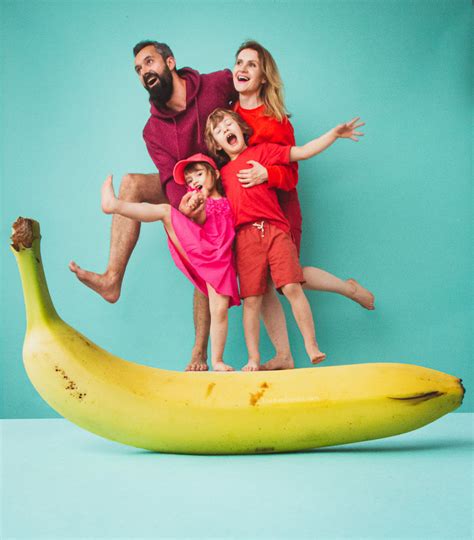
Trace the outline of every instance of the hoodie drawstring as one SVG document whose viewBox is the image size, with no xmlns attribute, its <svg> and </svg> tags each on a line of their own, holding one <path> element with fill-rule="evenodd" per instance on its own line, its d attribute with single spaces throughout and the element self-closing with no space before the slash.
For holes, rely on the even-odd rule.
<svg viewBox="0 0 474 540">
<path fill-rule="evenodd" d="M 198 143 L 201 144 L 202 142 L 201 128 L 200 124 L 200 120 L 199 107 L 197 97 L 194 98 L 196 114 L 197 118 L 198 136 Z"/>
<path fill-rule="evenodd" d="M 176 146 L 177 150 L 178 161 L 181 160 L 179 145 L 179 140 L 178 135 L 177 124 L 175 118 L 173 117 L 172 119 L 173 121 L 175 133 Z"/>
</svg>

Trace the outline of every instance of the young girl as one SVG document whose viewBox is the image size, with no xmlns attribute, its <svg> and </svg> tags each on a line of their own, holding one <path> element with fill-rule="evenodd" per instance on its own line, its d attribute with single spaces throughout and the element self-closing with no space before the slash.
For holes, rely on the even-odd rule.
<svg viewBox="0 0 474 540">
<path fill-rule="evenodd" d="M 364 124 L 357 118 L 334 128 L 322 136 L 301 147 L 264 143 L 248 147 L 245 137 L 251 130 L 237 113 L 223 109 L 217 109 L 207 118 L 205 138 L 209 151 L 219 160 L 226 163 L 221 170 L 222 182 L 233 212 L 236 229 L 236 258 L 240 287 L 240 294 L 244 301 L 244 331 L 249 357 L 246 370 L 258 370 L 260 366 L 259 343 L 259 320 L 263 296 L 267 290 L 269 273 L 276 288 L 280 288 L 289 301 L 295 318 L 304 340 L 306 350 L 311 362 L 316 364 L 324 360 L 326 355 L 320 351 L 316 339 L 312 314 L 301 285 L 305 280 L 299 263 L 297 249 L 290 235 L 290 225 L 280 207 L 275 190 L 270 188 L 267 183 L 256 184 L 250 189 L 243 188 L 237 175 L 245 163 L 256 162 L 264 166 L 289 163 L 310 158 L 326 149 L 339 138 L 350 138 L 355 141 L 362 133 L 355 130 Z"/>
<path fill-rule="evenodd" d="M 115 198 L 111 175 L 107 178 L 102 187 L 102 210 L 108 214 L 118 214 L 142 222 L 162 221 L 168 235 L 170 251 L 175 263 L 194 285 L 209 297 L 211 320 L 210 330 L 211 346 L 211 361 L 214 371 L 233 371 L 232 367 L 224 363 L 223 356 L 228 328 L 228 307 L 240 304 L 232 247 L 235 235 L 231 211 L 228 200 L 222 196 L 222 190 L 216 165 L 212 159 L 202 154 L 197 154 L 177 163 L 173 172 L 175 181 L 188 186 L 189 192 L 183 197 L 182 204 L 187 206 L 194 219 L 188 218 L 168 204 L 132 203 Z"/>
<path fill-rule="evenodd" d="M 239 99 L 233 108 L 253 130 L 249 138 L 249 145 L 265 142 L 287 145 L 295 145 L 294 131 L 287 114 L 283 98 L 283 86 L 276 64 L 270 52 L 256 41 L 247 41 L 240 46 L 236 54 L 233 72 L 235 89 L 239 94 Z M 302 217 L 297 191 L 295 187 L 298 181 L 298 166 L 296 162 L 285 165 L 273 165 L 266 167 L 254 161 L 250 161 L 251 168 L 247 166 L 237 175 L 243 187 L 248 188 L 268 181 L 268 186 L 276 189 L 281 208 L 290 225 L 290 233 L 296 245 L 299 255 L 302 229 Z M 267 331 L 276 351 L 275 358 L 263 365 L 261 369 L 282 369 L 294 367 L 294 363 L 291 355 L 283 310 L 273 287 L 269 287 L 263 299 L 262 314 Z M 307 266 L 303 268 L 304 289 L 334 292 L 350 298 L 369 310 L 374 310 L 374 296 L 353 279 L 343 280 L 321 269 Z"/>
</svg>

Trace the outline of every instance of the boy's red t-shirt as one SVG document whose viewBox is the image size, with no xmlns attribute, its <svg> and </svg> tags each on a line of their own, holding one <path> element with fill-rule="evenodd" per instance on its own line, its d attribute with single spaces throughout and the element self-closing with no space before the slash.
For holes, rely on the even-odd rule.
<svg viewBox="0 0 474 540">
<path fill-rule="evenodd" d="M 249 145 L 254 145 L 264 143 L 273 143 L 283 145 L 296 146 L 293 126 L 286 116 L 281 122 L 276 119 L 265 114 L 265 104 L 252 109 L 246 109 L 240 106 L 240 102 L 235 102 L 234 109 L 252 129 L 252 134 L 249 139 Z M 291 162 L 285 166 L 277 165 L 267 167 L 268 175 L 268 186 L 278 189 L 283 189 L 286 191 L 294 189 L 298 181 L 298 162 Z"/>
<path fill-rule="evenodd" d="M 269 221 L 288 233 L 290 232 L 290 224 L 283 213 L 279 203 L 276 191 L 267 182 L 248 188 L 244 188 L 238 179 L 237 174 L 240 170 L 249 168 L 248 161 L 253 160 L 266 167 L 278 164 L 282 165 L 289 164 L 291 145 L 284 146 L 279 144 L 264 143 L 247 147 L 235 160 L 228 163 L 221 169 L 221 176 L 224 189 L 231 206 L 234 217 L 236 229 L 248 224 L 263 220 Z M 282 180 L 282 189 L 291 189 L 291 180 L 287 177 Z"/>
<path fill-rule="evenodd" d="M 274 165 L 266 167 L 268 174 L 268 185 L 276 189 L 279 202 L 282 209 L 290 224 L 291 233 L 299 252 L 300 247 L 302 230 L 302 214 L 296 186 L 298 182 L 298 162 L 292 162 L 287 165 Z M 234 104 L 234 111 L 238 113 L 251 128 L 253 132 L 249 140 L 249 144 L 272 143 L 295 146 L 295 138 L 293 126 L 287 117 L 280 121 L 265 114 L 265 104 L 249 110 L 241 107 L 239 100 Z"/>
</svg>

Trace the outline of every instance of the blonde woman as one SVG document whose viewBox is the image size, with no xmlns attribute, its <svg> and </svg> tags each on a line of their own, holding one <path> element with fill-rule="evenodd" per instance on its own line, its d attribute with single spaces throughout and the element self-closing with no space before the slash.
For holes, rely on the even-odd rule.
<svg viewBox="0 0 474 540">
<path fill-rule="evenodd" d="M 270 52 L 256 41 L 247 41 L 241 45 L 237 51 L 233 73 L 234 86 L 239 95 L 239 99 L 233 108 L 253 130 L 248 143 L 252 145 L 267 142 L 295 146 L 294 131 L 288 117 L 283 98 L 283 86 L 277 66 Z M 302 221 L 300 206 L 296 186 L 298 179 L 298 164 L 264 166 L 256 162 L 249 162 L 250 168 L 240 171 L 238 177 L 242 187 L 247 189 L 264 182 L 276 189 L 281 207 L 290 224 L 290 232 L 299 254 L 301 241 Z M 261 369 L 271 370 L 280 369 L 290 369 L 294 367 L 294 361 L 291 354 L 283 309 L 273 286 L 269 286 L 262 302 L 262 315 L 267 331 L 276 351 L 275 357 L 261 366 Z M 374 310 L 374 295 L 353 279 L 343 280 L 318 267 L 303 267 L 304 289 L 332 292 L 340 294 L 355 301 L 368 310 Z M 285 190 L 277 189 L 285 185 Z"/>
</svg>

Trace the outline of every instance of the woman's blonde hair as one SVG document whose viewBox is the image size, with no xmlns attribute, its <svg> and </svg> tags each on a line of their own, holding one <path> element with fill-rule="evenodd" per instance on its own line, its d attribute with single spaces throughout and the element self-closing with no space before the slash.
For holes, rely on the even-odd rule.
<svg viewBox="0 0 474 540">
<path fill-rule="evenodd" d="M 233 119 L 238 124 L 242 131 L 246 143 L 248 144 L 248 139 L 252 133 L 252 130 L 248 124 L 234 111 L 222 108 L 217 108 L 209 115 L 206 122 L 204 138 L 207 147 L 211 156 L 215 158 L 219 166 L 224 164 L 230 159 L 222 149 L 218 149 L 213 135 L 213 131 L 218 124 L 227 116 Z"/>
<path fill-rule="evenodd" d="M 276 118 L 281 123 L 285 117 L 291 116 L 285 108 L 284 100 L 283 83 L 281 79 L 277 65 L 271 53 L 259 43 L 253 40 L 249 40 L 241 44 L 235 55 L 236 59 L 242 50 L 246 49 L 250 49 L 257 52 L 265 83 L 261 85 L 260 95 L 265 106 L 265 111 L 266 115 Z"/>
</svg>

